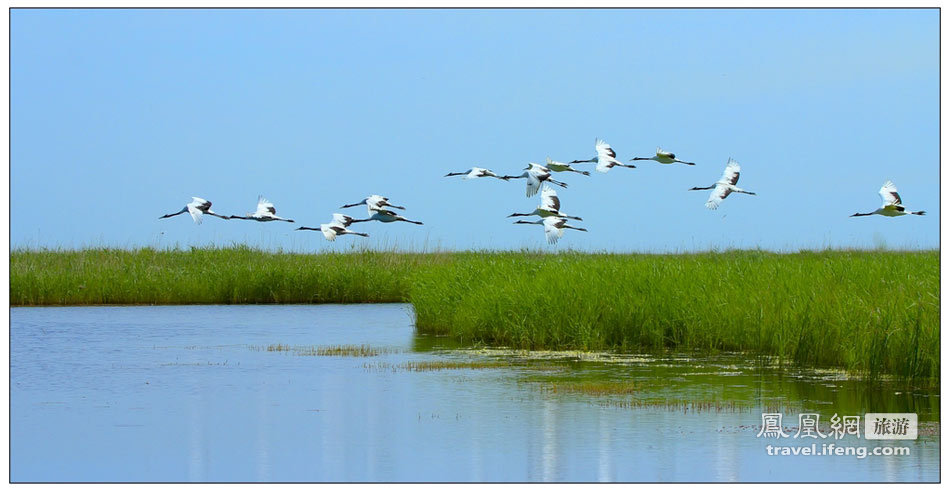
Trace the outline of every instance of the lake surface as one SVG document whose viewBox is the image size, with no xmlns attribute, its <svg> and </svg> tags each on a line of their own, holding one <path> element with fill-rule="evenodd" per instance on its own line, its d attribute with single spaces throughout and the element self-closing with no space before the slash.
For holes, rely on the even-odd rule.
<svg viewBox="0 0 950 491">
<path fill-rule="evenodd" d="M 701 358 L 624 356 L 590 353 L 530 353 L 457 348 L 449 339 L 416 336 L 410 305 L 378 305 L 11 308 L 10 479 L 15 481 L 624 481 L 939 481 L 939 391 L 849 380 L 836 373 L 781 368 L 729 355 Z M 809 439 L 758 437 L 763 412 L 782 412 L 784 432 L 795 435 L 801 412 L 819 413 L 819 430 L 827 434 L 832 415 L 862 415 L 861 437 Z M 914 441 L 875 441 L 862 438 L 865 412 L 916 412 L 921 422 L 920 436 Z M 812 443 L 842 446 L 908 448 L 911 455 L 767 456 L 767 445 L 808 446 Z M 364 344 L 373 356 L 343 356 L 331 349 Z"/>
</svg>

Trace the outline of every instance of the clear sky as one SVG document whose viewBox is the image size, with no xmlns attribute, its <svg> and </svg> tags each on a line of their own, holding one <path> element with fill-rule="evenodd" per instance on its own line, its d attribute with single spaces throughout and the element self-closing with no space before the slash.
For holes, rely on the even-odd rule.
<svg viewBox="0 0 950 491">
<path fill-rule="evenodd" d="M 691 167 L 637 161 L 638 169 L 615 168 L 605 175 L 555 174 L 570 187 L 558 190 L 564 212 L 583 217 L 588 233 L 568 231 L 556 249 L 628 251 L 677 251 L 735 247 L 783 250 L 831 247 L 937 248 L 939 241 L 939 12 L 931 10 L 14 10 L 11 15 L 11 246 L 18 247 L 246 245 L 297 250 L 348 250 L 354 243 L 407 249 L 548 248 L 540 226 L 511 225 L 508 213 L 531 211 L 540 200 L 525 197 L 524 181 L 444 179 L 443 174 L 479 166 L 518 175 L 529 161 L 590 159 L 596 136 L 607 140 L 623 160 L 652 154 L 659 145 L 698 165 Z M 295 226 L 326 223 L 339 206 L 376 193 L 408 208 L 403 214 L 426 225 L 366 223 L 350 227 L 371 234 L 369 239 L 347 236 L 328 244 L 319 233 L 294 231 Z M 197 196 L 211 200 L 218 213 L 243 215 L 254 210 L 259 193 L 274 201 L 279 215 L 296 219 L 298 224 L 225 221 L 208 216 L 199 227 L 186 215 L 158 221 Z M 730 156 L 743 165 L 739 185 L 759 195 L 731 195 L 716 212 L 703 207 L 709 192 L 686 189 L 715 183 Z M 886 179 L 894 180 L 908 209 L 927 211 L 927 216 L 848 218 L 851 213 L 872 211 L 882 204 L 877 191 Z"/>
</svg>

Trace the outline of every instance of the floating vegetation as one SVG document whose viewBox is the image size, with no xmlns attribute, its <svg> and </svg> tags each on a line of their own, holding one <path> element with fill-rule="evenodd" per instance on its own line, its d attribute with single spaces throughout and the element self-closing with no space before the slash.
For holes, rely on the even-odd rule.
<svg viewBox="0 0 950 491">
<path fill-rule="evenodd" d="M 253 350 L 273 352 L 288 352 L 300 356 L 327 356 L 350 357 L 371 357 L 386 353 L 398 352 L 397 350 L 375 347 L 366 344 L 358 345 L 305 346 L 281 344 L 272 344 L 265 347 L 255 346 L 248 347 Z"/>
<path fill-rule="evenodd" d="M 553 393 L 574 393 L 595 396 L 636 394 L 642 391 L 642 386 L 639 382 L 624 380 L 597 380 L 595 381 L 566 381 L 554 382 L 544 386 L 544 390 Z"/>
<path fill-rule="evenodd" d="M 528 363 L 516 361 L 492 360 L 434 360 L 432 361 L 410 361 L 399 364 L 383 363 L 367 363 L 363 365 L 364 370 L 371 371 L 392 371 L 425 372 L 451 370 L 476 370 L 499 369 L 517 369 L 551 371 L 564 369 L 564 365 L 552 363 Z"/>
<path fill-rule="evenodd" d="M 444 370 L 475 370 L 486 369 L 511 368 L 513 364 L 508 362 L 489 360 L 481 361 L 410 361 L 398 366 L 399 369 L 414 372 L 420 372 Z"/>
<path fill-rule="evenodd" d="M 672 412 L 680 412 L 685 414 L 694 413 L 750 413 L 755 409 L 754 405 L 738 401 L 690 401 L 668 400 L 641 400 L 635 399 L 621 400 L 607 399 L 593 403 L 601 407 L 614 407 L 626 409 L 643 409 L 662 410 Z"/>
</svg>

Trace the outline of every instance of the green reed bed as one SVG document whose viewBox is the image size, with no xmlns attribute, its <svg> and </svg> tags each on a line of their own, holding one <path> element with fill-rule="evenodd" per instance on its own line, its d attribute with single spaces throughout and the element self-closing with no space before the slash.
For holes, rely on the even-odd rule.
<svg viewBox="0 0 950 491">
<path fill-rule="evenodd" d="M 501 253 L 488 255 L 460 254 L 452 262 L 415 273 L 410 294 L 420 332 L 451 335 L 463 341 L 528 349 L 616 350 L 634 352 L 693 351 L 703 353 L 738 351 L 778 357 L 783 361 L 816 367 L 839 367 L 872 375 L 887 374 L 916 379 L 939 377 L 939 253 L 831 251 L 782 254 L 753 251 L 738 252 L 664 255 L 560 254 Z"/>
<path fill-rule="evenodd" d="M 242 247 L 216 249 L 156 250 L 91 249 L 76 251 L 13 251 L 11 255 L 11 305 L 150 304 L 240 304 L 263 303 L 378 303 L 406 301 L 409 273 L 421 259 L 421 255 L 370 251 L 322 254 L 273 253 Z"/>
<path fill-rule="evenodd" d="M 874 377 L 884 374 L 916 380 L 939 378 L 939 252 L 830 251 L 781 254 L 756 251 L 739 251 L 665 255 L 513 252 L 403 253 L 384 251 L 315 254 L 271 253 L 243 247 L 217 249 L 157 250 L 94 249 L 75 251 L 14 251 L 11 255 L 11 305 L 315 303 L 357 303 L 412 302 L 418 332 L 451 336 L 461 342 L 533 350 L 609 350 L 638 353 L 739 351 L 805 366 L 842 368 Z"/>
</svg>

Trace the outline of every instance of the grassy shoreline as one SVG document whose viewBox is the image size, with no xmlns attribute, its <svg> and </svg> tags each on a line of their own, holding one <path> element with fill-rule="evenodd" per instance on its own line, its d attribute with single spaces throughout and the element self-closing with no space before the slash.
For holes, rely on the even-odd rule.
<svg viewBox="0 0 950 491">
<path fill-rule="evenodd" d="M 706 352 L 737 351 L 778 358 L 804 366 L 841 368 L 874 376 L 884 374 L 915 380 L 939 378 L 939 252 L 830 251 L 783 254 L 754 251 L 683 254 L 620 254 L 504 252 L 404 253 L 369 251 L 323 254 L 272 253 L 242 247 L 222 249 L 156 250 L 91 249 L 75 251 L 12 251 L 11 256 L 10 297 L 12 306 L 74 305 L 412 302 L 419 332 L 452 336 L 462 342 L 527 349 L 617 350 L 627 352 Z"/>
</svg>

